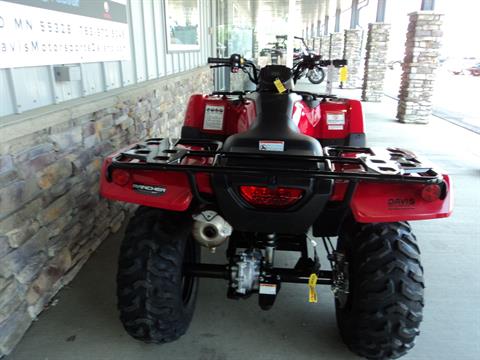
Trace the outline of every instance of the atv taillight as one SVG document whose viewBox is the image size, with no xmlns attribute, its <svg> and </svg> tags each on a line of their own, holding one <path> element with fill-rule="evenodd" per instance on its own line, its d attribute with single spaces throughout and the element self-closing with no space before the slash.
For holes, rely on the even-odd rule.
<svg viewBox="0 0 480 360">
<path fill-rule="evenodd" d="M 128 184 L 130 180 L 130 174 L 128 171 L 121 169 L 114 169 L 112 172 L 111 176 L 113 183 L 120 186 L 124 186 Z"/>
<path fill-rule="evenodd" d="M 422 199 L 428 202 L 431 202 L 437 200 L 441 197 L 442 191 L 440 185 L 436 184 L 429 184 L 431 185 L 427 185 L 422 189 L 421 194 Z"/>
<path fill-rule="evenodd" d="M 300 189 L 281 187 L 272 188 L 260 186 L 240 186 L 239 190 L 242 197 L 250 204 L 256 207 L 267 208 L 286 208 L 291 206 L 300 200 L 304 194 L 304 190 Z"/>
</svg>

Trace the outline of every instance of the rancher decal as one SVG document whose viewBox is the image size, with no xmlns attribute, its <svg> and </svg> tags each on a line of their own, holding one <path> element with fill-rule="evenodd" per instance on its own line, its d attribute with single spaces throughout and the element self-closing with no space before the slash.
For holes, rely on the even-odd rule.
<svg viewBox="0 0 480 360">
<path fill-rule="evenodd" d="M 162 195 L 166 192 L 166 188 L 159 186 L 149 185 L 137 184 L 133 184 L 132 189 L 137 192 L 148 195 L 152 195 L 157 196 Z"/>
</svg>

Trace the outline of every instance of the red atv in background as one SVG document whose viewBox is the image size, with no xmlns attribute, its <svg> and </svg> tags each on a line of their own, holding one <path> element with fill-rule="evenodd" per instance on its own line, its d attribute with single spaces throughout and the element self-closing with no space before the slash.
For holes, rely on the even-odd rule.
<svg viewBox="0 0 480 360">
<path fill-rule="evenodd" d="M 101 194 L 107 198 L 141 205 L 130 221 L 121 247 L 117 280 L 117 292 L 121 321 L 129 334 L 140 341 L 160 343 L 173 341 L 185 333 L 192 318 L 199 276 L 228 280 L 227 298 L 238 299 L 257 294 L 261 309 L 271 309 L 283 283 L 309 284 L 309 302 L 316 302 L 315 285 L 320 284 L 330 285 L 334 294 L 338 326 L 343 340 L 353 352 L 371 359 L 386 359 L 403 355 L 414 345 L 422 317 L 424 280 L 418 244 L 407 221 L 448 217 L 452 211 L 450 177 L 421 161 L 411 152 L 396 148 L 366 148 L 361 105 L 358 101 L 293 90 L 293 84 L 312 63 L 320 60 L 311 55 L 306 56 L 292 69 L 277 64 L 259 69 L 238 54 L 227 58 L 209 58 L 212 67 L 227 66 L 234 71 L 243 70 L 257 86 L 256 92 L 215 92 L 209 95 L 193 95 L 188 103 L 181 139 L 156 138 L 132 145 L 108 157 L 102 166 Z M 201 263 L 199 246 L 214 249 L 227 243 L 225 265 Z M 298 252 L 298 261 L 292 269 L 274 266 L 276 251 Z M 328 268 L 322 268 L 316 250 L 317 242 L 322 242 L 327 252 Z M 339 237 L 335 248 L 331 237 Z"/>
</svg>

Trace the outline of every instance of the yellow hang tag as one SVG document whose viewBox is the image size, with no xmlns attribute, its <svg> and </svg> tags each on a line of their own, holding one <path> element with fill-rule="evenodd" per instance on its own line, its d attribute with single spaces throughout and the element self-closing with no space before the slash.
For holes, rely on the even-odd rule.
<svg viewBox="0 0 480 360">
<path fill-rule="evenodd" d="M 317 303 L 317 299 L 316 286 L 318 278 L 318 276 L 314 273 L 312 273 L 309 278 L 308 286 L 309 288 L 309 303 Z"/>
<path fill-rule="evenodd" d="M 347 66 L 344 66 L 340 68 L 340 73 L 339 75 L 340 79 L 338 79 L 342 82 L 346 82 L 348 78 L 348 70 Z"/>
<path fill-rule="evenodd" d="M 285 92 L 286 90 L 285 86 L 283 84 L 280 79 L 276 78 L 278 79 L 274 80 L 274 84 L 276 87 L 278 92 L 281 93 Z"/>
</svg>

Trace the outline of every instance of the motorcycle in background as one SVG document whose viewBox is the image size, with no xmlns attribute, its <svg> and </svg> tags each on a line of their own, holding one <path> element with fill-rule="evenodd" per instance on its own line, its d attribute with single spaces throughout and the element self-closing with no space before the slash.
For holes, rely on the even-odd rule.
<svg viewBox="0 0 480 360">
<path fill-rule="evenodd" d="M 307 79 L 313 84 L 319 84 L 323 82 L 325 78 L 325 72 L 319 64 L 312 64 L 308 70 L 306 74 Z M 303 56 L 312 54 L 316 56 L 318 55 L 311 49 L 308 46 L 305 42 L 304 38 L 295 36 L 294 38 L 302 41 L 303 47 L 299 49 L 295 49 L 294 54 L 293 64 L 295 65 L 305 57 Z M 320 57 L 321 60 L 321 54 Z"/>
<path fill-rule="evenodd" d="M 286 53 L 287 46 L 286 43 L 287 39 L 287 35 L 276 35 L 276 41 L 267 43 L 268 46 L 271 46 L 268 48 L 263 48 L 260 52 L 260 56 L 270 56 L 271 64 L 274 65 L 283 63 L 282 59 Z"/>
</svg>

